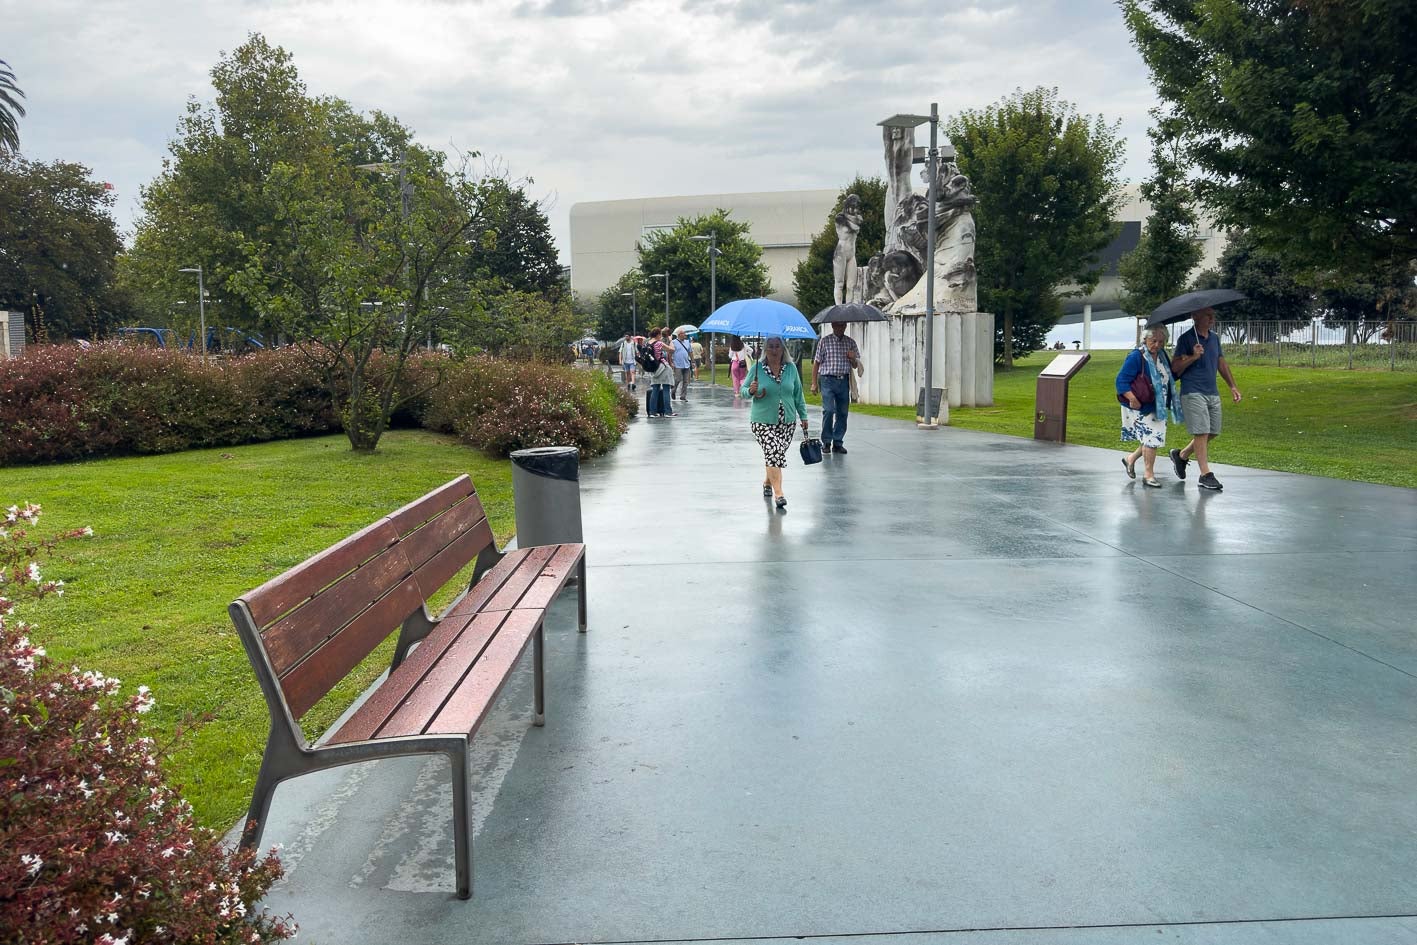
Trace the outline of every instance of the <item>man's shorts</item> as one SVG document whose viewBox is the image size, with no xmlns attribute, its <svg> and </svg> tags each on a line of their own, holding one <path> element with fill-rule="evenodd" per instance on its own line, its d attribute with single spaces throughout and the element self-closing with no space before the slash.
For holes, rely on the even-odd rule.
<svg viewBox="0 0 1417 945">
<path fill-rule="evenodd" d="M 1222 429 L 1221 412 L 1221 398 L 1217 395 L 1194 393 L 1184 393 L 1180 399 L 1186 428 L 1190 435 L 1208 434 L 1212 436 L 1220 435 Z"/>
</svg>

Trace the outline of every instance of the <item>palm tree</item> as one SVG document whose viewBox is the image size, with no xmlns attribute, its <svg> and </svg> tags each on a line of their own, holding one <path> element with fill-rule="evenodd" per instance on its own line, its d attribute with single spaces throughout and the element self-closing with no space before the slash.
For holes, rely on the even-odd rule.
<svg viewBox="0 0 1417 945">
<path fill-rule="evenodd" d="M 0 151 L 17 152 L 19 147 L 17 116 L 25 116 L 25 110 L 18 100 L 25 97 L 23 91 L 15 84 L 13 72 L 4 60 L 0 60 Z"/>
</svg>

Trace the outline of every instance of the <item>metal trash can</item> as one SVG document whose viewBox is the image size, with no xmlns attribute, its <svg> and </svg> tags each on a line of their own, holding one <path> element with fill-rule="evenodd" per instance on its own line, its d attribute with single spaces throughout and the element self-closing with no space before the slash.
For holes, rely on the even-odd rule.
<svg viewBox="0 0 1417 945">
<path fill-rule="evenodd" d="M 517 546 L 522 547 L 583 541 L 579 485 L 578 449 L 574 447 L 539 447 L 511 452 Z"/>
</svg>

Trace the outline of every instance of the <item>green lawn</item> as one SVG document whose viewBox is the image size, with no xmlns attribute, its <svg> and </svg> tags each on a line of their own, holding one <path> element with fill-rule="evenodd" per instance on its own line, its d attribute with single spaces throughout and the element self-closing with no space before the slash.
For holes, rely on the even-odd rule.
<svg viewBox="0 0 1417 945">
<path fill-rule="evenodd" d="M 1212 449 L 1212 459 L 1224 463 L 1417 488 L 1417 372 L 1327 370 L 1232 365 L 1243 399 L 1241 404 L 1224 404 L 1225 432 Z M 1070 386 L 1068 442 L 1121 449 L 1114 380 L 1127 351 L 1098 351 Z M 996 372 L 994 407 L 951 409 L 951 426 L 1031 438 L 1036 376 L 1052 357 L 1042 352 L 1017 361 L 1014 370 Z M 915 421 L 915 408 L 857 405 L 852 411 Z M 1172 445 L 1185 445 L 1184 430 L 1172 425 L 1167 442 Z M 727 384 L 726 370 L 719 370 L 719 384 Z"/>
<path fill-rule="evenodd" d="M 52 560 L 43 573 L 66 580 L 66 596 L 29 607 L 24 615 L 39 626 L 36 636 L 57 660 L 120 677 L 127 693 L 144 683 L 153 689 L 159 705 L 149 717 L 161 742 L 190 716 L 194 725 L 173 751 L 168 768 L 205 825 L 224 828 L 244 812 L 268 729 L 264 700 L 225 609 L 231 599 L 460 473 L 472 475 L 500 541 L 512 534 L 513 514 L 509 464 L 461 446 L 453 439 L 418 430 L 387 433 L 376 455 L 355 455 L 341 436 L 58 466 L 0 469 L 0 506 L 29 500 L 43 504 L 42 532 L 91 525 L 96 537 L 64 546 L 64 560 Z M 387 663 L 377 655 L 306 718 L 307 735 L 321 731 Z"/>
</svg>

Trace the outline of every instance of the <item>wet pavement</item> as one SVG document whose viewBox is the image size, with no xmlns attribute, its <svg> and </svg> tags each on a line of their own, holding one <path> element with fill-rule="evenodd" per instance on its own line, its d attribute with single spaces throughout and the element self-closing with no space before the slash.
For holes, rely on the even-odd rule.
<svg viewBox="0 0 1417 945">
<path fill-rule="evenodd" d="M 899 422 L 853 415 L 844 455 L 806 469 L 790 451 L 784 514 L 761 498 L 761 456 L 728 392 L 696 386 L 677 420 L 636 419 L 616 452 L 582 466 L 591 632 L 576 634 L 573 591 L 547 621 L 547 727 L 531 728 L 529 665 L 510 684 L 476 741 L 474 900 L 454 899 L 448 770 L 443 759 L 383 761 L 300 778 L 278 790 L 265 842 L 282 843 L 290 875 L 267 900 L 317 942 L 542 943 L 820 940 L 898 945 L 1118 945 L 1122 943 L 1414 943 L 1417 932 L 1417 491 L 1215 465 L 1226 491 L 1207 494 L 1158 465 L 1159 491 L 1125 479 L 1115 452 L 949 429 L 929 434 Z"/>
</svg>

